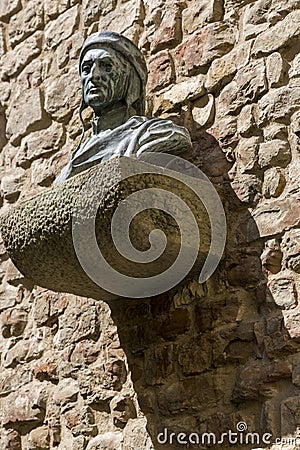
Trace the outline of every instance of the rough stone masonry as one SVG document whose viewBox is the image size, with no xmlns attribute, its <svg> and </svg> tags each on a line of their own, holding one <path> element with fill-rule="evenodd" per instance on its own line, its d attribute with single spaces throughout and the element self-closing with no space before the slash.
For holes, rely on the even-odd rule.
<svg viewBox="0 0 300 450">
<path fill-rule="evenodd" d="M 0 137 L 1 203 L 2 211 L 50 186 L 78 142 L 80 131 L 78 112 L 81 94 L 77 66 L 80 49 L 86 36 L 99 29 L 107 29 L 121 33 L 133 40 L 143 52 L 149 66 L 147 114 L 167 118 L 187 127 L 192 135 L 193 150 L 189 156 L 225 194 L 229 236 L 225 255 L 216 273 L 202 286 L 192 279 L 169 293 L 153 298 L 111 304 L 36 288 L 15 269 L 1 245 L 0 252 L 1 369 L 0 370 L 0 450 L 90 450 L 109 449 L 122 450 L 179 449 L 186 448 L 175 439 L 171 444 L 160 444 L 156 437 L 166 428 L 169 433 L 220 433 L 237 429 L 237 423 L 245 422 L 250 432 L 272 434 L 272 444 L 261 446 L 273 450 L 297 448 L 296 436 L 300 425 L 300 307 L 298 303 L 300 263 L 299 223 L 300 79 L 300 0 L 184 0 L 60 0 L 0 0 Z M 245 450 L 245 445 L 221 444 L 215 448 Z"/>
</svg>

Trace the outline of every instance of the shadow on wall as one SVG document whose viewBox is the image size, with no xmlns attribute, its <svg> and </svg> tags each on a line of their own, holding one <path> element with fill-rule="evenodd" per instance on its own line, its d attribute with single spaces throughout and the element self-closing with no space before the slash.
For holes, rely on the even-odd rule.
<svg viewBox="0 0 300 450">
<path fill-rule="evenodd" d="M 254 443 L 258 447 L 267 447 L 261 437 L 272 442 L 282 435 L 293 434 L 296 430 L 296 420 L 290 418 L 300 405 L 299 391 L 291 375 L 291 360 L 297 351 L 296 345 L 284 326 L 282 311 L 275 303 L 266 285 L 266 269 L 280 271 L 281 252 L 274 250 L 264 254 L 265 268 L 261 263 L 264 242 L 248 209 L 237 197 L 230 185 L 230 164 L 226 159 L 215 138 L 205 131 L 197 134 L 193 154 L 187 157 L 200 166 L 212 181 L 220 185 L 228 224 L 228 240 L 224 257 L 217 270 L 207 282 L 200 286 L 196 279 L 185 280 L 180 287 L 159 296 L 143 300 L 118 300 L 110 304 L 112 318 L 117 326 L 121 345 L 126 353 L 140 407 L 147 418 L 148 428 L 155 449 L 209 448 L 215 442 L 214 448 L 233 448 L 240 449 L 253 448 Z M 233 444 L 224 434 L 229 430 L 239 435 L 239 444 Z M 245 442 L 247 432 L 259 433 L 259 437 L 250 434 Z"/>
<path fill-rule="evenodd" d="M 2 151 L 3 147 L 7 144 L 6 133 L 6 122 L 5 111 L 2 105 L 0 103 L 0 152 Z"/>
</svg>

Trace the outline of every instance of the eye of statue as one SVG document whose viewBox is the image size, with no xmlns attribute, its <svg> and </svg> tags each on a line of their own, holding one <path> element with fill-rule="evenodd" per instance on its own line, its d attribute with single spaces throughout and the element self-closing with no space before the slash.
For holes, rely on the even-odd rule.
<svg viewBox="0 0 300 450">
<path fill-rule="evenodd" d="M 91 63 L 87 62 L 83 64 L 82 67 L 82 72 L 86 74 L 90 72 L 92 64 L 91 66 Z"/>
<path fill-rule="evenodd" d="M 106 72 L 111 72 L 113 67 L 111 63 L 107 62 L 108 63 L 105 63 L 104 67 Z"/>
</svg>

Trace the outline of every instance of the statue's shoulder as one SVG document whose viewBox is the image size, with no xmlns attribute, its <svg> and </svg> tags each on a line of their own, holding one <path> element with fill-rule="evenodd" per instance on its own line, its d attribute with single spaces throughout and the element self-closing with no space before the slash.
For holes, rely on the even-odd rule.
<svg viewBox="0 0 300 450">
<path fill-rule="evenodd" d="M 172 120 L 168 119 L 152 117 L 142 116 L 132 116 L 127 123 L 133 128 L 138 128 L 142 127 L 146 131 L 164 130 L 168 131 L 172 130 L 173 132 L 189 136 L 189 133 L 187 129 L 174 123 Z"/>
<path fill-rule="evenodd" d="M 169 119 L 154 118 L 143 116 L 134 116 L 127 122 L 126 127 L 130 127 L 130 135 L 129 144 L 124 154 L 126 157 L 135 154 L 139 157 L 144 152 L 167 152 L 176 154 L 180 154 L 188 150 L 190 150 L 192 145 L 190 135 L 187 129 L 177 125 Z"/>
</svg>

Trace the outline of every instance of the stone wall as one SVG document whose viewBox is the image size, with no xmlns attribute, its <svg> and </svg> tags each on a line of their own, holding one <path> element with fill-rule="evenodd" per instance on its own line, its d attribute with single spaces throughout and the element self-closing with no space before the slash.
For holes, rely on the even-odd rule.
<svg viewBox="0 0 300 450">
<path fill-rule="evenodd" d="M 251 432 L 272 434 L 272 443 L 276 438 L 296 436 L 300 425 L 300 307 L 298 303 L 300 263 L 299 223 L 300 77 L 300 0 L 294 0 L 171 0 L 0 0 L 0 135 L 1 205 L 3 210 L 51 185 L 79 138 L 80 124 L 77 112 L 81 96 L 77 65 L 80 48 L 86 35 L 101 28 L 124 33 L 142 48 L 149 65 L 148 113 L 171 119 L 190 128 L 195 148 L 189 157 L 222 189 L 228 222 L 228 245 L 219 269 L 204 285 L 190 280 L 171 292 L 152 299 L 119 301 L 110 306 L 90 299 L 55 293 L 35 287 L 16 270 L 1 244 L 0 253 L 1 370 L 0 374 L 1 450 L 41 449 L 82 450 L 110 449 L 121 450 L 179 449 L 188 447 L 178 443 L 158 444 L 157 435 L 167 427 L 169 433 L 222 433 L 228 430 L 236 431 L 238 422 L 246 422 Z M 284 446 L 262 444 L 255 447 L 295 449 L 299 443 Z M 233 445 L 223 443 L 213 448 L 249 448 L 245 444 Z"/>
</svg>

